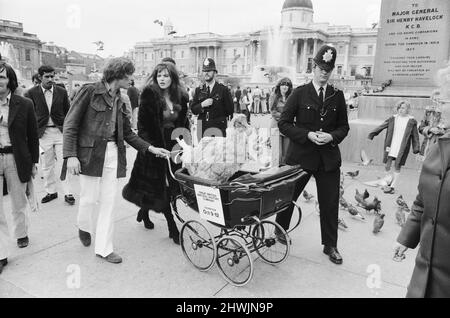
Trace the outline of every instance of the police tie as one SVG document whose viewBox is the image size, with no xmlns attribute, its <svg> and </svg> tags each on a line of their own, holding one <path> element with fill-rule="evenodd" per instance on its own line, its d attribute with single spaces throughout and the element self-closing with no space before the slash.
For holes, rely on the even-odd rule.
<svg viewBox="0 0 450 318">
<path fill-rule="evenodd" d="M 322 87 L 320 87 L 319 92 L 320 108 L 320 113 L 323 113 L 324 101 L 324 88 Z"/>
<path fill-rule="evenodd" d="M 211 87 L 207 86 L 207 90 L 208 98 L 210 95 L 210 88 Z"/>
</svg>

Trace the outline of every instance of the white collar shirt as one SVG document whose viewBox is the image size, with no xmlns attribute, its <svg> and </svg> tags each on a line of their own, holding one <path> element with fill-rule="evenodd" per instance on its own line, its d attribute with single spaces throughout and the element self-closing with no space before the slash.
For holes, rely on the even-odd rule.
<svg viewBox="0 0 450 318">
<path fill-rule="evenodd" d="M 324 90 L 323 91 L 324 101 L 325 99 L 325 97 L 328 84 L 326 84 L 323 86 L 321 86 L 317 84 L 313 81 L 312 82 L 317 94 L 318 97 L 320 93 L 320 87 L 323 87 Z"/>
</svg>

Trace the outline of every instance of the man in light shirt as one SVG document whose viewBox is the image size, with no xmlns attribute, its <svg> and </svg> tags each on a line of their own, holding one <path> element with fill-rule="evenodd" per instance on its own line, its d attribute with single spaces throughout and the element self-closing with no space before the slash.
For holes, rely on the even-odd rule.
<svg viewBox="0 0 450 318">
<path fill-rule="evenodd" d="M 42 199 L 41 203 L 48 203 L 58 197 L 57 187 L 58 179 L 60 178 L 62 166 L 63 126 L 66 115 L 70 107 L 67 91 L 63 88 L 55 84 L 55 69 L 51 66 L 44 65 L 39 68 L 38 72 L 41 80 L 41 84 L 34 87 L 27 91 L 25 96 L 33 101 L 38 123 L 38 129 L 40 141 L 40 146 L 43 152 L 41 157 L 42 161 L 42 167 L 46 194 Z M 71 205 L 75 205 L 75 200 L 70 186 L 69 179 L 61 182 L 64 193 L 64 201 Z"/>
</svg>

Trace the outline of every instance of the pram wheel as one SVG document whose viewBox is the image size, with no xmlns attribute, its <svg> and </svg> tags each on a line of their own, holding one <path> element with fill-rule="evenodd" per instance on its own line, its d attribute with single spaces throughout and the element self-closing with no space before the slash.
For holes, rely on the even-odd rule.
<svg viewBox="0 0 450 318">
<path fill-rule="evenodd" d="M 252 236 L 254 249 L 264 262 L 271 264 L 280 264 L 286 260 L 290 251 L 290 238 L 286 232 L 278 223 L 267 220 L 263 220 L 258 224 L 256 224 L 252 231 Z M 285 244 L 280 242 L 288 242 Z"/>
<path fill-rule="evenodd" d="M 222 237 L 217 243 L 217 255 L 216 262 L 224 279 L 235 286 L 244 286 L 250 281 L 253 275 L 253 262 L 248 248 L 235 238 L 229 236 L 227 237 Z"/>
<path fill-rule="evenodd" d="M 201 271 L 208 271 L 214 266 L 214 262 L 216 258 L 216 247 L 215 240 L 205 226 L 199 222 L 194 220 L 192 220 L 183 224 L 180 233 L 182 251 L 185 256 L 193 265 L 195 267 Z"/>
</svg>

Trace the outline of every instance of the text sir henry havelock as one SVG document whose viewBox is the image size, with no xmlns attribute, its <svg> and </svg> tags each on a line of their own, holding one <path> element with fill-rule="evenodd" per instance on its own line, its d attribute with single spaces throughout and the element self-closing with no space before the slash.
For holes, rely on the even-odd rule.
<svg viewBox="0 0 450 318">
<path fill-rule="evenodd" d="M 219 304 L 211 305 L 191 304 L 185 302 L 176 306 L 176 313 L 199 313 L 205 315 L 216 312 L 219 313 L 240 313 L 248 315 L 252 313 L 269 313 L 273 308 L 273 303 L 262 303 L 240 302 L 222 302 Z"/>
</svg>

